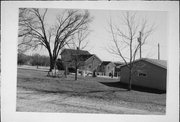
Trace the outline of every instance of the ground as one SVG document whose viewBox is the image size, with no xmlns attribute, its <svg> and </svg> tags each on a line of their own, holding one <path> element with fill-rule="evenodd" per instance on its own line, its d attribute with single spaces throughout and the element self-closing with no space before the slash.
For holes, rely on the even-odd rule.
<svg viewBox="0 0 180 122">
<path fill-rule="evenodd" d="M 26 69 L 18 68 L 17 79 L 17 111 L 30 112 L 52 112 L 75 113 L 103 113 L 126 114 L 165 114 L 166 104 L 166 94 L 162 94 L 152 93 L 145 92 L 132 90 L 133 91 L 128 91 L 122 87 L 118 86 L 110 85 L 112 83 L 117 83 L 118 79 L 103 78 L 95 77 L 97 78 L 89 77 L 85 77 L 79 76 L 77 81 L 74 80 L 74 75 L 70 75 L 66 78 L 55 78 L 47 77 L 47 72 L 43 70 L 30 69 Z"/>
</svg>

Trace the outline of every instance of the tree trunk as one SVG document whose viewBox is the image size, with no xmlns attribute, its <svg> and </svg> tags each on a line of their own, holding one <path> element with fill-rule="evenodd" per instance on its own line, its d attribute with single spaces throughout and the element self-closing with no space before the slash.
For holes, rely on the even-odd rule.
<svg viewBox="0 0 180 122">
<path fill-rule="evenodd" d="M 65 78 L 67 78 L 68 67 L 67 66 L 65 66 Z M 67 65 L 67 64 L 66 64 Z"/>
<path fill-rule="evenodd" d="M 50 60 L 49 58 L 50 62 L 50 67 L 49 72 L 53 71 L 51 70 L 54 69 L 54 67 L 55 63 L 54 65 L 55 61 L 52 59 L 54 59 L 51 52 L 50 48 L 51 47 L 47 48 L 49 55 Z"/>
<path fill-rule="evenodd" d="M 77 80 L 77 69 L 78 69 L 76 65 L 75 72 L 75 80 Z"/>
<path fill-rule="evenodd" d="M 132 87 L 131 88 L 132 80 L 132 68 L 130 68 L 129 71 L 129 78 L 128 91 L 131 91 Z"/>
<path fill-rule="evenodd" d="M 51 57 L 50 58 L 50 70 L 48 71 L 52 71 L 54 68 L 55 64 L 55 60 Z"/>
<path fill-rule="evenodd" d="M 75 80 L 77 80 L 77 73 L 78 65 L 77 62 L 78 64 L 77 60 L 78 62 L 77 58 L 79 57 L 76 57 L 75 64 Z"/>
</svg>

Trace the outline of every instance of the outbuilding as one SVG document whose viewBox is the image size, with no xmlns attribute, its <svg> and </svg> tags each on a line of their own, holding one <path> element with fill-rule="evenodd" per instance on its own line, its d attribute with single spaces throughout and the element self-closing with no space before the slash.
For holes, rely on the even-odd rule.
<svg viewBox="0 0 180 122">
<path fill-rule="evenodd" d="M 99 74 L 101 74 L 105 76 L 114 76 L 115 64 L 113 62 L 109 61 L 103 61 L 99 67 L 98 66 L 98 70 Z"/>
<path fill-rule="evenodd" d="M 166 91 L 166 87 L 167 81 L 166 83 L 167 71 L 167 61 L 163 60 L 152 59 L 146 58 L 141 58 L 143 59 L 139 59 L 133 62 L 133 67 L 132 72 L 133 70 L 132 77 L 132 85 L 134 85 L 149 88 Z M 122 65 L 120 69 L 120 82 L 123 83 L 128 84 L 129 82 L 129 70 L 127 66 L 128 65 Z"/>
</svg>

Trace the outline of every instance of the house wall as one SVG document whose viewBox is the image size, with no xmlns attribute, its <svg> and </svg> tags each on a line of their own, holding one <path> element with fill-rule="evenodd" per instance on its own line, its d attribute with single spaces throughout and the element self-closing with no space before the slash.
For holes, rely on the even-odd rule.
<svg viewBox="0 0 180 122">
<path fill-rule="evenodd" d="M 100 65 L 100 70 L 99 73 L 100 71 L 102 75 L 105 75 L 105 66 L 103 65 L 101 67 Z"/>
<path fill-rule="evenodd" d="M 120 68 L 116 67 L 115 68 L 114 75 L 115 77 L 119 77 L 120 75 Z"/>
<path fill-rule="evenodd" d="M 71 52 L 67 51 L 65 51 L 61 54 L 61 58 L 65 66 L 72 67 L 76 68 L 75 67 L 75 61 L 72 60 L 75 60 L 71 57 L 73 56 Z M 78 65 L 81 66 L 85 65 L 84 64 L 84 61 L 78 61 Z"/>
<path fill-rule="evenodd" d="M 135 85 L 151 88 L 157 89 L 160 90 L 166 90 L 166 75 L 167 70 L 158 66 L 157 66 L 145 61 L 140 61 L 133 64 L 135 65 L 133 69 L 133 71 L 132 84 Z M 129 69 L 125 66 L 121 68 L 120 75 L 120 82 L 124 83 L 128 83 L 129 73 Z"/>
<path fill-rule="evenodd" d="M 93 70 L 97 70 L 98 66 L 101 64 L 101 60 L 100 60 L 95 56 L 90 57 L 88 60 L 87 59 L 84 66 L 84 70 L 90 71 L 93 72 Z"/>
<path fill-rule="evenodd" d="M 111 74 L 112 72 L 114 77 L 115 65 L 112 63 L 108 63 L 110 64 L 106 65 L 105 70 L 105 75 L 108 76 L 109 76 L 110 72 Z"/>
<path fill-rule="evenodd" d="M 105 66 L 101 64 L 100 66 L 99 64 L 97 71 L 99 75 L 105 75 Z"/>
</svg>

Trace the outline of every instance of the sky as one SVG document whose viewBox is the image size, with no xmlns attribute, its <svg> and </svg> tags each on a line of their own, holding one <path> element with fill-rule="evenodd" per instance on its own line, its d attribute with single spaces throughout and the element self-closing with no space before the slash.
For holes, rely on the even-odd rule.
<svg viewBox="0 0 180 122">
<path fill-rule="evenodd" d="M 122 61 L 122 57 L 109 53 L 107 49 L 109 45 L 112 45 L 112 41 L 111 43 L 112 38 L 111 34 L 109 32 L 109 27 L 108 23 L 111 17 L 112 22 L 118 26 L 119 28 L 124 29 L 122 23 L 122 14 L 127 11 L 117 10 L 118 11 L 112 10 L 89 10 L 90 14 L 93 18 L 93 21 L 90 23 L 89 28 L 91 32 L 87 38 L 89 42 L 89 43 L 86 49 L 87 50 L 91 53 L 97 55 L 101 60 L 106 61 L 112 61 L 117 62 Z M 155 11 L 130 11 L 136 13 L 137 20 L 134 22 L 140 22 L 141 19 L 145 17 L 149 25 L 150 25 L 154 24 L 156 28 L 147 40 L 145 45 L 142 46 L 142 57 L 145 58 L 152 58 L 157 59 L 158 55 L 158 42 L 160 45 L 160 59 L 165 60 L 167 60 L 167 32 L 168 34 L 167 27 L 167 12 Z M 62 12 L 62 9 L 48 9 L 46 20 L 49 25 L 53 25 L 56 20 L 56 16 Z M 43 49 L 39 50 L 37 50 L 40 54 L 44 55 L 48 55 L 47 51 Z M 129 53 L 124 51 L 124 55 L 128 55 Z M 38 52 L 32 52 L 32 51 L 28 53 L 31 54 L 36 53 Z"/>
</svg>

